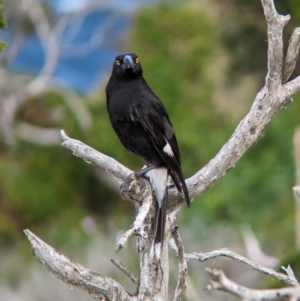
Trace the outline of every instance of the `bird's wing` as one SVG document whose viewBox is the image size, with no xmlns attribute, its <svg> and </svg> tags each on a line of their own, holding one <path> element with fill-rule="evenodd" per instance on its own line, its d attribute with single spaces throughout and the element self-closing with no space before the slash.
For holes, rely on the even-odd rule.
<svg viewBox="0 0 300 301">
<path fill-rule="evenodd" d="M 179 192 L 182 187 L 188 207 L 190 204 L 190 199 L 186 184 L 181 169 L 179 151 L 175 134 L 172 125 L 166 112 L 163 106 L 157 102 L 148 106 L 144 105 L 142 108 L 140 105 L 131 106 L 130 111 L 131 118 L 132 118 L 140 123 L 146 132 L 150 137 L 151 141 L 158 153 L 165 163 L 170 169 L 170 174 Z"/>
<path fill-rule="evenodd" d="M 145 131 L 148 133 L 153 144 L 160 156 L 169 168 L 177 173 L 181 173 L 180 162 L 180 157 L 177 142 L 173 128 L 168 116 L 164 108 L 160 103 L 156 102 L 155 104 L 151 104 L 151 106 L 144 106 L 136 105 L 131 107 L 131 115 L 136 121 L 140 122 Z"/>
</svg>

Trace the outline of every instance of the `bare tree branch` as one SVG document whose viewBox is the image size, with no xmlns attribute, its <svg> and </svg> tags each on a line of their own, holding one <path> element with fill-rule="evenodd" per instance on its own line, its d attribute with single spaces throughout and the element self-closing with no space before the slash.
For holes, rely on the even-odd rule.
<svg viewBox="0 0 300 301">
<path fill-rule="evenodd" d="M 242 236 L 245 244 L 247 256 L 250 259 L 260 264 L 269 268 L 274 268 L 278 266 L 279 262 L 277 258 L 270 256 L 264 253 L 261 247 L 257 238 L 252 230 L 248 225 L 244 225 L 241 230 Z"/>
<path fill-rule="evenodd" d="M 49 23 L 40 4 L 35 2 L 32 0 L 22 0 L 23 9 L 24 9 L 34 24 L 36 32 L 42 44 L 45 54 L 46 59 L 40 75 L 49 77 L 53 73 L 55 68 L 57 64 L 60 51 L 60 47 L 58 42 L 57 37 L 53 31 L 52 31 Z"/>
<path fill-rule="evenodd" d="M 297 186 L 293 187 L 293 189 L 295 197 L 299 199 L 299 203 L 300 201 L 300 186 Z"/>
<path fill-rule="evenodd" d="M 201 262 L 203 262 L 210 259 L 222 256 L 230 258 L 238 261 L 249 266 L 250 267 L 262 273 L 270 276 L 280 281 L 283 281 L 288 284 L 292 286 L 299 286 L 299 284 L 297 280 L 296 281 L 294 277 L 289 277 L 289 276 L 282 273 L 279 273 L 271 269 L 265 267 L 255 262 L 244 257 L 229 250 L 225 248 L 221 248 L 223 249 L 214 250 L 210 252 L 204 253 L 198 253 L 194 252 L 194 253 L 185 254 L 186 261 L 187 260 L 197 260 Z"/>
<path fill-rule="evenodd" d="M 109 32 L 110 28 L 114 26 L 116 21 L 120 16 L 118 14 L 114 14 L 112 17 L 108 18 L 104 24 L 102 24 L 95 29 L 91 36 L 90 40 L 87 41 L 76 45 L 76 47 L 75 48 L 73 44 L 68 44 L 64 43 L 62 46 L 62 56 L 65 56 L 69 58 L 72 57 L 78 57 L 86 55 L 91 52 L 95 49 L 99 47 L 105 40 L 105 36 L 107 32 Z M 80 18 L 78 21 L 79 23 L 83 22 L 81 18 L 85 18 L 87 14 L 91 13 L 92 7 L 90 7 L 86 10 L 84 15 L 80 16 Z"/>
<path fill-rule="evenodd" d="M 136 219 L 132 228 L 125 233 L 121 238 L 118 243 L 116 251 L 119 251 L 120 247 L 124 246 L 128 238 L 133 234 L 137 234 L 137 245 L 140 256 L 140 271 L 138 296 L 139 300 L 166 300 L 168 295 L 169 273 L 168 248 L 169 234 L 170 236 L 171 221 L 167 220 L 165 228 L 165 236 L 162 251 L 159 257 L 156 253 L 151 252 L 153 239 L 153 230 L 154 205 L 155 201 L 149 181 L 143 178 L 136 179 L 135 174 L 128 176 L 120 187 L 121 195 L 134 201 L 136 209 Z"/>
<path fill-rule="evenodd" d="M 134 276 L 132 272 L 118 261 L 113 259 L 111 259 L 111 262 L 122 271 L 125 275 L 129 277 L 129 278 L 133 283 L 137 285 L 138 283 L 138 279 Z"/>
<path fill-rule="evenodd" d="M 295 187 L 293 187 L 293 190 L 295 198 L 295 234 L 296 246 L 297 250 L 300 250 L 300 127 L 297 127 L 294 134 L 293 145 L 294 160 L 295 172 Z"/>
<path fill-rule="evenodd" d="M 283 29 L 290 19 L 290 15 L 283 16 L 278 14 L 275 7 L 274 2 L 269 0 L 261 0 L 263 7 L 268 26 L 268 73 L 266 79 L 266 87 L 269 91 L 276 90 L 278 86 L 281 86 L 282 82 L 283 51 L 283 41 L 282 37 L 283 33 Z"/>
<path fill-rule="evenodd" d="M 173 226 L 171 232 L 176 246 L 178 259 L 179 267 L 178 281 L 177 284 L 174 296 L 173 301 L 179 301 L 183 300 L 183 296 L 185 291 L 187 287 L 188 267 L 184 255 L 184 246 L 178 231 L 178 226 Z"/>
<path fill-rule="evenodd" d="M 294 280 L 296 284 L 296 282 L 298 282 L 291 267 L 288 265 L 288 267 L 286 268 L 282 266 L 281 267 L 286 273 L 290 279 Z M 299 284 L 298 285 L 299 287 Z"/>
<path fill-rule="evenodd" d="M 116 178 L 119 183 L 122 183 L 126 177 L 127 177 L 133 172 L 112 158 L 105 155 L 86 145 L 78 140 L 72 139 L 67 136 L 63 130 L 61 130 L 61 134 L 63 141 L 62 146 L 67 148 L 71 150 L 75 156 L 81 157 L 83 159 L 87 162 L 98 166 L 102 168 L 110 173 Z"/>
<path fill-rule="evenodd" d="M 300 27 L 296 27 L 298 28 L 295 28 L 291 37 L 290 36 L 289 44 L 287 52 L 284 63 L 283 74 L 283 83 L 287 82 L 293 71 L 295 67 L 298 57 L 300 42 Z"/>
<path fill-rule="evenodd" d="M 286 93 L 287 97 L 287 99 L 291 98 L 294 95 L 299 92 L 300 92 L 300 76 L 299 76 L 294 79 L 290 81 L 283 86 L 285 90 L 284 93 Z"/>
<path fill-rule="evenodd" d="M 118 282 L 113 279 L 87 269 L 77 263 L 72 262 L 62 254 L 44 242 L 30 231 L 25 229 L 24 232 L 28 238 L 32 246 L 32 250 L 34 255 L 40 263 L 42 263 L 49 271 L 52 274 L 69 285 L 77 287 L 85 291 L 98 300 L 122 300 L 120 301 L 138 300 L 134 296 L 128 293 Z"/>
<path fill-rule="evenodd" d="M 227 278 L 223 271 L 216 267 L 212 268 L 206 268 L 206 271 L 210 277 L 211 281 L 207 288 L 209 290 L 215 289 L 227 292 L 240 298 L 246 301 L 266 301 L 270 300 L 275 301 L 299 300 L 300 296 L 300 286 L 287 288 L 260 290 L 250 289 L 246 287 L 240 285 Z"/>
<path fill-rule="evenodd" d="M 32 125 L 28 123 L 22 122 L 20 122 L 16 124 L 15 132 L 15 136 L 22 140 L 23 140 L 40 145 L 57 145 L 61 140 L 61 138 L 59 134 L 59 130 L 55 128 L 43 128 Z"/>
<path fill-rule="evenodd" d="M 153 207 L 153 200 L 150 186 L 148 182 L 142 179 L 138 181 L 135 177 L 132 173 L 122 185 L 120 189 L 122 197 L 126 197 L 136 201 L 137 202 L 136 207 L 137 214 L 134 222 L 132 227 L 122 235 L 117 244 L 116 250 L 114 251 L 119 252 L 123 248 L 127 241 L 129 237 L 133 235 L 137 235 L 146 239 L 148 238 L 148 233 L 144 230 L 151 227 L 151 218 L 150 211 Z M 152 214 L 153 217 L 153 211 Z"/>
</svg>

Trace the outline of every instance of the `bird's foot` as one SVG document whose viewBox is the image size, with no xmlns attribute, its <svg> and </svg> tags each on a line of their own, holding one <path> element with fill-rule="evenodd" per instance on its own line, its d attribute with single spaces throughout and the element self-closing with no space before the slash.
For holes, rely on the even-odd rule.
<svg viewBox="0 0 300 301">
<path fill-rule="evenodd" d="M 153 165 L 148 165 L 147 167 L 147 165 L 144 167 L 139 171 L 135 172 L 136 179 L 137 178 L 143 176 L 149 171 L 154 169 L 157 167 Z"/>
</svg>

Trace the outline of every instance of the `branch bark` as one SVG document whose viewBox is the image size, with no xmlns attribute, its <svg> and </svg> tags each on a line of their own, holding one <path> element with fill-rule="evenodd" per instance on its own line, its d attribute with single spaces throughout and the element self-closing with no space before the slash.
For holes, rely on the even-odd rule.
<svg viewBox="0 0 300 301">
<path fill-rule="evenodd" d="M 82 289 L 95 298 L 99 300 L 118 300 L 123 301 L 136 300 L 138 299 L 126 291 L 118 282 L 111 278 L 89 270 L 77 263 L 73 262 L 56 250 L 44 242 L 30 231 L 25 229 L 24 231 L 32 246 L 32 250 L 34 255 L 40 263 L 48 269 L 51 274 L 63 281 L 70 286 L 73 286 Z"/>
<path fill-rule="evenodd" d="M 183 300 L 183 296 L 185 291 L 187 287 L 188 267 L 187 264 L 184 254 L 184 246 L 178 231 L 178 226 L 174 226 L 172 229 L 172 234 L 176 248 L 178 258 L 179 268 L 179 272 L 177 284 L 174 296 L 173 301 L 179 301 Z"/>
<path fill-rule="evenodd" d="M 210 283 L 207 287 L 208 290 L 216 289 L 222 291 L 227 292 L 243 300 L 248 301 L 266 301 L 270 300 L 275 301 L 285 301 L 289 300 L 294 301 L 299 300 L 300 296 L 300 286 L 277 289 L 257 290 L 248 288 L 238 284 L 229 279 L 220 268 L 215 267 L 213 268 L 207 268 L 206 271 L 211 279 Z"/>
<path fill-rule="evenodd" d="M 291 277 L 290 274 L 286 275 L 282 273 L 279 273 L 273 270 L 274 269 L 267 268 L 251 260 L 233 252 L 225 248 L 221 248 L 223 249 L 214 250 L 210 252 L 204 253 L 196 253 L 196 252 L 188 254 L 184 254 L 187 261 L 192 260 L 197 260 L 201 262 L 203 262 L 213 258 L 219 257 L 221 256 L 230 258 L 238 261 L 244 264 L 245 264 L 255 270 L 272 277 L 280 281 L 282 281 L 292 286 L 299 286 L 299 284 L 295 277 Z"/>
<path fill-rule="evenodd" d="M 112 259 L 111 258 L 111 262 L 123 272 L 135 285 L 138 285 L 138 280 L 129 269 L 122 265 L 119 261 Z"/>
<path fill-rule="evenodd" d="M 115 177 L 118 182 L 121 183 L 133 172 L 114 159 L 101 153 L 90 147 L 78 140 L 69 138 L 62 129 L 61 132 L 61 136 L 63 141 L 62 146 L 71 150 L 75 156 L 80 157 L 88 163 L 93 164 L 102 168 L 108 172 L 114 177 Z"/>
<path fill-rule="evenodd" d="M 286 83 L 291 75 L 295 67 L 298 58 L 300 41 L 300 29 L 299 27 L 294 30 L 292 35 L 289 41 L 289 44 L 287 52 L 284 63 L 283 74 L 283 83 Z"/>
<path fill-rule="evenodd" d="M 297 250 L 300 250 L 300 185 L 300 134 L 300 127 L 297 127 L 294 134 L 293 144 L 294 148 L 294 152 L 295 172 L 295 187 L 293 187 L 293 190 L 295 198 L 295 224 L 296 246 Z"/>
</svg>

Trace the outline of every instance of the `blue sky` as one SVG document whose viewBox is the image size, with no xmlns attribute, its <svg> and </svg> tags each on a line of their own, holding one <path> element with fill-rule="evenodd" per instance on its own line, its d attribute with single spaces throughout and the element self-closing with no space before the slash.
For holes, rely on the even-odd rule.
<svg viewBox="0 0 300 301">
<path fill-rule="evenodd" d="M 57 0 L 53 1 L 49 0 L 48 1 L 53 4 L 55 3 L 55 5 L 58 11 L 63 12 L 70 12 L 75 11 L 81 8 L 86 4 L 92 1 L 92 3 L 97 3 L 105 5 L 107 7 L 111 7 L 115 9 L 127 10 L 131 10 L 138 6 L 155 2 L 155 0 Z"/>
</svg>

